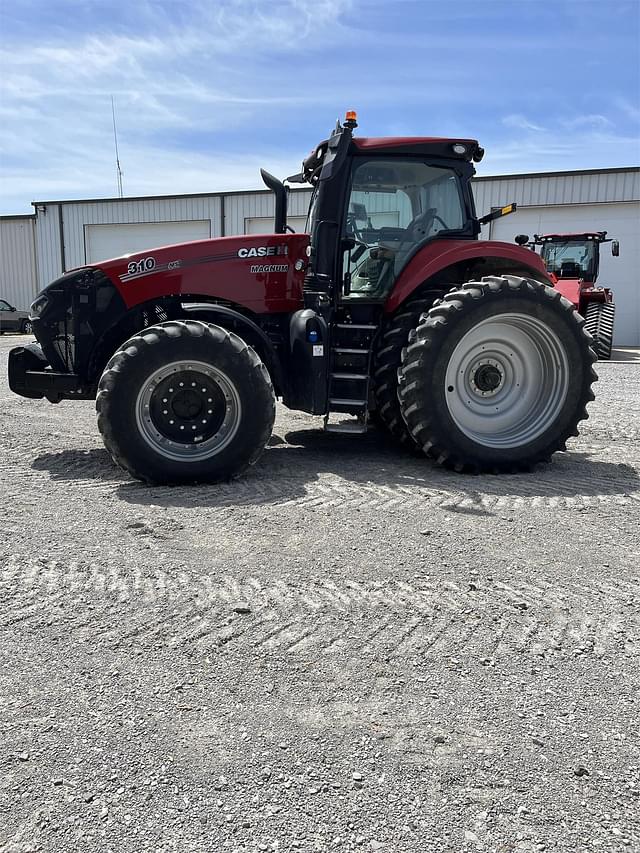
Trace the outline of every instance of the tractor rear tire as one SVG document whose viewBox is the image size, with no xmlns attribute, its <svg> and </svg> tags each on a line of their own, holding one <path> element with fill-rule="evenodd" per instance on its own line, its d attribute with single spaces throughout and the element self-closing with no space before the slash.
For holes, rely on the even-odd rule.
<svg viewBox="0 0 640 853">
<path fill-rule="evenodd" d="M 424 316 L 403 353 L 399 389 L 401 410 L 411 434 L 423 451 L 442 465 L 461 471 L 497 473 L 524 470 L 541 461 L 548 461 L 555 451 L 564 449 L 567 438 L 578 434 L 578 423 L 587 417 L 586 404 L 595 398 L 590 387 L 597 377 L 592 367 L 596 357 L 584 328 L 584 320 L 558 291 L 532 280 L 507 275 L 472 281 L 449 293 Z"/>
<path fill-rule="evenodd" d="M 270 437 L 275 415 L 275 397 L 268 372 L 255 351 L 236 335 L 216 325 L 191 320 L 167 321 L 145 329 L 124 343 L 109 361 L 100 380 L 96 402 L 98 425 L 106 447 L 114 461 L 136 478 L 151 484 L 176 484 L 192 482 L 218 482 L 236 477 L 257 461 Z"/>
<path fill-rule="evenodd" d="M 610 360 L 612 350 L 615 315 L 615 303 L 590 303 L 585 313 L 585 327 L 594 339 L 592 346 L 600 360 Z"/>
<path fill-rule="evenodd" d="M 374 394 L 376 402 L 376 420 L 400 444 L 412 449 L 416 449 L 416 444 L 402 416 L 398 394 L 398 369 L 400 369 L 402 349 L 407 346 L 409 333 L 418 325 L 421 315 L 431 307 L 436 299 L 442 296 L 442 291 L 428 291 L 408 301 L 393 315 L 389 319 L 383 327 L 374 355 L 372 372 Z"/>
</svg>

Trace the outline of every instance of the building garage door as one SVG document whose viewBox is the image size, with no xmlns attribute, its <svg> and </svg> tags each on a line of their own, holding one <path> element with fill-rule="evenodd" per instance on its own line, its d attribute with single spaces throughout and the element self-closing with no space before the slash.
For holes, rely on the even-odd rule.
<svg viewBox="0 0 640 853">
<path fill-rule="evenodd" d="M 274 221 L 273 217 L 254 217 L 252 218 L 245 218 L 245 234 L 272 234 L 274 227 Z M 291 216 L 287 218 L 287 223 L 298 233 L 304 233 L 306 222 L 306 216 Z"/>
<path fill-rule="evenodd" d="M 211 236 L 211 220 L 194 220 L 192 221 L 171 221 L 146 223 L 85 225 L 85 240 L 86 262 L 91 263 L 172 244 L 207 238 Z"/>
<path fill-rule="evenodd" d="M 616 258 L 611 256 L 610 243 L 601 247 L 601 260 L 598 284 L 612 287 L 617 308 L 614 343 L 619 346 L 640 346 L 640 291 L 638 271 L 640 267 L 640 204 L 633 202 L 623 203 L 568 205 L 543 207 L 521 207 L 513 214 L 494 221 L 491 230 L 491 239 L 513 242 L 516 234 L 524 233 L 531 237 L 535 234 L 607 230 L 608 236 L 620 240 L 620 256 Z"/>
</svg>

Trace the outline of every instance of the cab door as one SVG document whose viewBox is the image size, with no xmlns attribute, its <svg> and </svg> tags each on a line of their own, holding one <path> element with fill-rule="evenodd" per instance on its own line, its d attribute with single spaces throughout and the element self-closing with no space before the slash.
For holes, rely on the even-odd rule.
<svg viewBox="0 0 640 853">
<path fill-rule="evenodd" d="M 433 239 L 457 235 L 464 229 L 467 219 L 459 178 L 453 169 L 429 164 L 417 158 L 357 158 L 353 161 L 348 202 L 344 223 L 345 252 L 343 258 L 343 298 L 350 300 L 366 299 L 373 301 L 383 301 L 391 291 L 398 277 L 410 259 L 422 245 Z"/>
</svg>

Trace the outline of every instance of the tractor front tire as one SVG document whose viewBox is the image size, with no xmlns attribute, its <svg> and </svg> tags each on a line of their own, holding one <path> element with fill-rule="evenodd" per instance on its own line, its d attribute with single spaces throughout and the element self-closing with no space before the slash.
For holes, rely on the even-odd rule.
<svg viewBox="0 0 640 853">
<path fill-rule="evenodd" d="M 507 275 L 472 281 L 449 293 L 423 317 L 403 353 L 399 379 L 399 396 L 402 413 L 411 434 L 423 452 L 441 464 L 461 471 L 497 473 L 524 470 L 539 462 L 548 461 L 555 451 L 564 449 L 567 438 L 578 434 L 578 423 L 587 417 L 586 404 L 595 398 L 590 387 L 597 377 L 592 367 L 596 357 L 584 328 L 584 320 L 558 291 L 532 280 Z"/>
<path fill-rule="evenodd" d="M 585 313 L 585 327 L 594 339 L 592 345 L 600 361 L 610 359 L 612 350 L 615 316 L 615 304 L 611 302 L 605 303 L 589 303 Z"/>
<path fill-rule="evenodd" d="M 256 352 L 238 336 L 219 326 L 198 321 L 182 320 L 162 323 L 143 330 L 123 344 L 110 360 L 100 380 L 96 402 L 98 425 L 106 447 L 114 461 L 136 478 L 152 484 L 176 484 L 192 482 L 218 482 L 236 477 L 257 461 L 270 437 L 275 415 L 275 397 L 268 372 Z"/>
</svg>

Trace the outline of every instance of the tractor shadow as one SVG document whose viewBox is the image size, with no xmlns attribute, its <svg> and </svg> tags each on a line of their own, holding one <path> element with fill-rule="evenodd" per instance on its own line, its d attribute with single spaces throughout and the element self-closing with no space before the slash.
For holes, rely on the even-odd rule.
<svg viewBox="0 0 640 853">
<path fill-rule="evenodd" d="M 273 436 L 267 449 L 255 467 L 238 480 L 218 485 L 198 485 L 186 487 L 151 487 L 129 481 L 116 487 L 118 496 L 128 503 L 197 507 L 275 505 L 308 498 L 310 494 L 339 498 L 340 490 L 368 489 L 373 496 L 400 497 L 408 491 L 425 490 L 425 499 L 436 494 L 441 505 L 452 511 L 470 515 L 494 515 L 482 504 L 483 497 L 525 498 L 529 502 L 538 498 L 577 498 L 599 496 L 624 496 L 640 492 L 640 478 L 637 471 L 629 465 L 591 459 L 588 454 L 574 451 L 556 455 L 550 464 L 539 466 L 531 472 L 511 475 L 463 475 L 437 467 L 429 460 L 396 446 L 381 432 L 373 430 L 365 436 L 327 434 L 318 429 L 301 429 Z"/>
<path fill-rule="evenodd" d="M 435 466 L 431 461 L 396 446 L 381 431 L 373 430 L 364 436 L 328 434 L 319 429 L 306 428 L 273 435 L 265 452 L 255 467 L 237 480 L 219 484 L 197 484 L 189 486 L 150 486 L 134 481 L 114 464 L 105 449 L 71 450 L 39 455 L 31 464 L 34 470 L 47 472 L 53 480 L 71 482 L 89 479 L 97 484 L 114 485 L 117 496 L 128 504 L 203 507 L 281 504 L 309 497 L 310 492 L 339 494 L 340 488 L 368 488 L 374 496 L 378 488 L 391 498 L 395 489 L 399 497 L 411 489 L 425 490 L 425 498 L 436 493 L 442 505 L 453 511 L 470 515 L 492 515 L 482 504 L 483 497 L 524 498 L 529 501 L 539 498 L 577 498 L 589 496 L 623 496 L 640 492 L 640 477 L 632 466 L 593 459 L 586 453 L 575 451 L 557 454 L 550 464 L 539 466 L 529 473 L 493 475 L 458 474 Z"/>
</svg>

